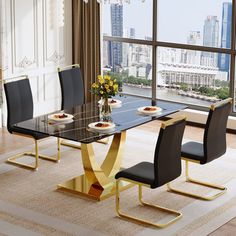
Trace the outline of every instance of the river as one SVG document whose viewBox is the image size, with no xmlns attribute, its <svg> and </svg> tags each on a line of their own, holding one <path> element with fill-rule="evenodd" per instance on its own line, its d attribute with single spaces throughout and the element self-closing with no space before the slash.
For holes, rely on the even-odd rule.
<svg viewBox="0 0 236 236">
<path fill-rule="evenodd" d="M 195 105 L 204 106 L 208 106 L 213 103 L 212 102 L 194 98 L 178 95 L 178 91 L 174 89 L 162 88 L 157 88 L 156 92 L 157 94 L 157 98 L 164 100 L 177 102 Z M 128 93 L 136 95 L 146 96 L 151 97 L 151 88 L 142 88 L 134 86 L 124 85 L 123 86 L 123 91 L 124 93 Z"/>
</svg>

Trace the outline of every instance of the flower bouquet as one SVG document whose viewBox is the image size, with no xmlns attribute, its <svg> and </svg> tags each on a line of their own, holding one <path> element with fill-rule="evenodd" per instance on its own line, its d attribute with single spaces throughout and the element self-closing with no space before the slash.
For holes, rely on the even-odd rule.
<svg viewBox="0 0 236 236">
<path fill-rule="evenodd" d="M 116 79 L 113 80 L 109 75 L 103 75 L 105 76 L 99 75 L 98 74 L 97 80 L 96 82 L 92 84 L 91 92 L 99 96 L 100 99 L 102 100 L 101 105 L 101 110 L 102 116 L 109 116 L 111 112 L 111 108 L 108 102 L 108 98 L 109 98 L 116 95 L 118 93 L 118 89 L 119 87 L 117 81 L 116 83 Z"/>
</svg>

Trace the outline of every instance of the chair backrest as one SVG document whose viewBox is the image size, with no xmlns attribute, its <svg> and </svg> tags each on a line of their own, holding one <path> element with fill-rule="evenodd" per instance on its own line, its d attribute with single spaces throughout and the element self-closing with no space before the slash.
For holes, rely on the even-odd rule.
<svg viewBox="0 0 236 236">
<path fill-rule="evenodd" d="M 232 104 L 232 98 L 228 98 L 212 105 L 210 109 L 208 117 L 204 134 L 204 159 L 202 163 L 203 164 L 209 162 L 219 157 L 225 153 L 226 151 L 226 133 L 227 123 L 228 117 L 230 113 Z"/>
<path fill-rule="evenodd" d="M 58 69 L 59 78 L 61 87 L 62 98 L 61 109 L 65 109 L 74 107 L 75 106 L 82 105 L 84 102 L 84 85 L 82 76 L 81 71 L 78 65 L 72 65 L 71 68 L 65 67 L 67 68 L 62 69 Z"/>
<path fill-rule="evenodd" d="M 13 80 L 5 81 L 4 86 L 4 88 L 6 96 L 7 107 L 8 113 L 7 123 L 8 131 L 11 132 L 11 128 L 13 124 L 29 119 L 33 118 L 33 101 L 31 89 L 29 81 L 29 79 L 25 76 Z M 24 79 L 19 79 L 22 78 Z"/>
<path fill-rule="evenodd" d="M 181 173 L 181 145 L 184 131 L 187 118 L 183 117 L 172 119 L 162 124 L 157 142 L 154 157 L 154 163 L 155 179 L 154 183 L 155 187 L 157 187 L 167 183 L 178 177 Z"/>
</svg>

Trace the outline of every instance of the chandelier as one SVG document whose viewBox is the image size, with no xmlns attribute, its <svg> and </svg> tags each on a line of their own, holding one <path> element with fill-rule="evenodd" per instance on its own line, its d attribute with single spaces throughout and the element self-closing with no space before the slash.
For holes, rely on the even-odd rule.
<svg viewBox="0 0 236 236">
<path fill-rule="evenodd" d="M 103 1 L 105 5 L 106 3 L 111 4 L 118 4 L 123 5 L 121 4 L 126 3 L 130 4 L 131 2 L 131 0 L 97 0 L 98 3 L 103 3 Z M 82 0 L 86 3 L 88 3 L 89 0 Z M 145 0 L 140 0 L 141 2 L 145 2 Z M 92 1 L 94 0 L 90 0 Z"/>
</svg>

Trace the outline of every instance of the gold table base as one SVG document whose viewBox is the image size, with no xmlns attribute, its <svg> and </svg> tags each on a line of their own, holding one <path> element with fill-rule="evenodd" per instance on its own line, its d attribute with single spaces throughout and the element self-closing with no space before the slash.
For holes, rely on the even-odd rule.
<svg viewBox="0 0 236 236">
<path fill-rule="evenodd" d="M 115 181 L 114 177 L 117 172 L 121 169 L 121 160 L 123 156 L 123 149 L 126 137 L 126 131 L 121 131 L 123 132 L 114 134 L 114 136 L 108 152 L 106 157 L 101 165 L 98 164 L 96 160 L 95 155 L 92 144 L 87 144 L 81 143 L 81 147 L 82 159 L 84 171 L 84 175 L 79 176 L 72 179 L 64 183 L 58 185 L 58 190 L 64 190 L 68 192 L 75 193 L 81 195 L 81 194 L 86 196 L 97 200 L 101 200 L 115 194 Z M 133 185 L 124 182 L 121 186 L 121 190 L 127 189 Z"/>
<path fill-rule="evenodd" d="M 85 176 L 87 175 L 82 175 L 78 177 L 77 177 L 58 185 L 57 188 L 59 191 L 63 191 L 94 199 L 99 201 L 110 197 L 111 196 L 116 194 L 116 183 L 114 177 L 109 179 L 111 181 L 109 185 L 105 187 L 103 187 L 98 183 L 91 183 L 87 177 Z M 127 189 L 133 186 L 134 185 L 130 183 L 125 181 L 121 181 L 120 184 L 120 191 Z"/>
</svg>

